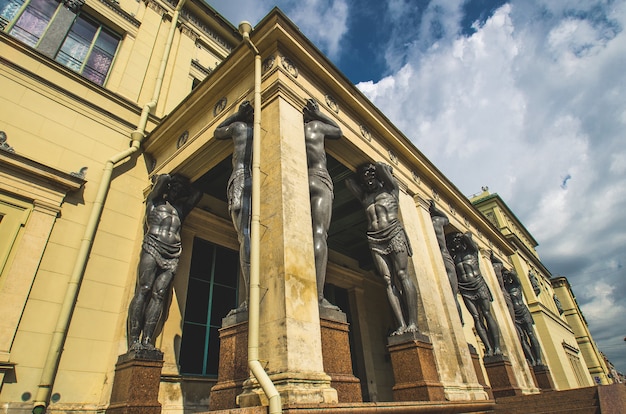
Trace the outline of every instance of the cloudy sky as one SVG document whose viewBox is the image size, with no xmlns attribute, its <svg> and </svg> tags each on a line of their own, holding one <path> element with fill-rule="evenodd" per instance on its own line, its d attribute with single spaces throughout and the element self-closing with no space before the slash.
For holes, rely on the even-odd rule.
<svg viewBox="0 0 626 414">
<path fill-rule="evenodd" d="M 277 5 L 418 147 L 466 196 L 480 192 L 482 185 L 499 194 L 538 241 L 540 257 L 554 276 L 563 275 L 569 279 L 596 342 L 623 374 L 626 369 L 626 194 L 626 0 L 466 0 L 308 0 L 248 0 L 208 1 L 212 6 L 236 26 L 243 19 L 255 24 Z"/>
</svg>

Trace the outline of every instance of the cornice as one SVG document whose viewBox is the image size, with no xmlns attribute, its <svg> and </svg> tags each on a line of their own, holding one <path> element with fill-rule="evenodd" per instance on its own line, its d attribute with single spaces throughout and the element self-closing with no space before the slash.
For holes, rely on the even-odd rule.
<svg viewBox="0 0 626 414">
<path fill-rule="evenodd" d="M 132 15 L 123 10 L 116 1 L 112 0 L 99 0 L 99 2 L 106 6 L 106 7 L 125 20 L 130 23 L 134 26 L 138 28 L 142 23 Z"/>
</svg>

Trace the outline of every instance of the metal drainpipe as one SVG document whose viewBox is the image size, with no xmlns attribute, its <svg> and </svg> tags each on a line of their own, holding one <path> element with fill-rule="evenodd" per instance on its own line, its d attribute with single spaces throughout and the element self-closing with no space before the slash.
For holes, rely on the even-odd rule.
<svg viewBox="0 0 626 414">
<path fill-rule="evenodd" d="M 144 105 L 136 130 L 130 133 L 131 141 L 130 148 L 115 155 L 106 161 L 102 177 L 90 216 L 79 249 L 77 257 L 56 324 L 42 372 L 36 396 L 33 405 L 33 414 L 40 414 L 45 412 L 49 403 L 52 388 L 74 308 L 89 256 L 91 248 L 111 182 L 113 169 L 117 163 L 138 151 L 145 136 L 145 130 L 150 112 L 155 109 L 160 95 L 164 76 L 180 12 L 186 0 L 180 0 L 174 12 L 171 26 L 156 82 L 152 100 Z"/>
<path fill-rule="evenodd" d="M 252 187 L 252 204 L 250 254 L 250 271 L 248 311 L 249 315 L 248 326 L 248 366 L 262 388 L 269 401 L 269 414 L 275 414 L 282 413 L 282 406 L 280 394 L 259 361 L 259 325 L 260 303 L 260 279 L 259 275 L 260 249 L 260 163 L 261 145 L 260 141 L 261 131 L 261 57 L 259 51 L 252 42 L 249 36 L 252 27 L 249 22 L 244 21 L 239 24 L 239 31 L 255 56 L 254 75 L 254 113 L 253 138 Z"/>
</svg>

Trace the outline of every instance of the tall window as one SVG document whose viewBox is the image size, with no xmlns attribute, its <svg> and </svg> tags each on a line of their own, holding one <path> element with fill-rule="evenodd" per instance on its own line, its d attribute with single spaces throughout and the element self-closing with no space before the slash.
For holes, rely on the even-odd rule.
<svg viewBox="0 0 626 414">
<path fill-rule="evenodd" d="M 63 5 L 52 0 L 0 0 L 0 29 L 19 40 L 33 47 L 37 48 L 45 37 L 47 31 L 58 33 L 67 33 L 60 44 L 55 44 L 54 48 L 48 53 L 42 50 L 43 53 L 53 58 L 58 62 L 79 73 L 99 85 L 103 85 L 111 67 L 120 40 L 119 36 L 92 18 L 84 14 L 78 14 L 72 22 L 65 23 L 65 19 L 54 19 Z"/>
<path fill-rule="evenodd" d="M 201 239 L 195 238 L 193 247 L 188 289 L 179 362 L 181 369 L 180 373 L 216 377 L 219 358 L 219 335 L 218 330 L 221 326 L 221 320 L 229 311 L 237 306 L 237 286 L 239 263 L 238 252 L 233 251 L 213 244 Z"/>
<path fill-rule="evenodd" d="M 31 46 L 35 46 L 39 41 L 59 6 L 58 2 L 47 0 L 32 0 L 28 1 L 22 0 L 0 0 L 0 14 L 2 17 L 2 25 L 10 27 L 9 34 L 14 37 Z"/>
<path fill-rule="evenodd" d="M 64 41 L 55 59 L 60 63 L 81 74 L 85 77 L 100 85 L 103 85 L 114 57 L 119 42 L 119 38 L 100 24 L 81 14 L 77 18 Z"/>
</svg>

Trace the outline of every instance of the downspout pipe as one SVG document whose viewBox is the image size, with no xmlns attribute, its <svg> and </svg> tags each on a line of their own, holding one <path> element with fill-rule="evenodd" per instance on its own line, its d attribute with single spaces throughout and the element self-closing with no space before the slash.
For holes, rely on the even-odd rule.
<svg viewBox="0 0 626 414">
<path fill-rule="evenodd" d="M 258 50 L 250 39 L 250 34 L 252 27 L 248 21 L 240 22 L 239 29 L 244 41 L 255 55 L 254 70 L 254 112 L 253 135 L 252 184 L 251 238 L 250 243 L 250 271 L 248 313 L 248 365 L 252 373 L 259 383 L 269 401 L 269 414 L 277 414 L 282 413 L 282 406 L 280 394 L 266 372 L 259 360 L 259 326 L 260 304 L 260 187 L 261 178 L 260 173 L 261 148 L 261 56 Z"/>
<path fill-rule="evenodd" d="M 150 113 L 155 109 L 159 98 L 180 12 L 186 0 L 180 0 L 173 15 L 172 23 L 156 81 L 152 100 L 144 105 L 136 130 L 130 133 L 131 143 L 129 148 L 114 155 L 105 162 L 102 177 L 78 252 L 77 258 L 64 297 L 43 368 L 36 396 L 33 405 L 33 414 L 44 414 L 50 401 L 50 396 L 77 298 L 89 257 L 89 255 L 111 183 L 113 170 L 118 163 L 140 150 L 141 144 L 145 137 L 145 130 Z"/>
</svg>

